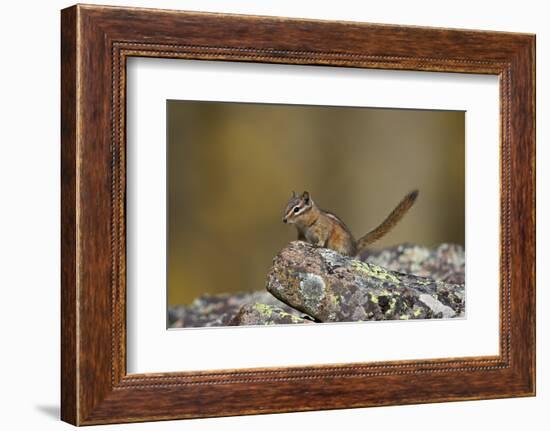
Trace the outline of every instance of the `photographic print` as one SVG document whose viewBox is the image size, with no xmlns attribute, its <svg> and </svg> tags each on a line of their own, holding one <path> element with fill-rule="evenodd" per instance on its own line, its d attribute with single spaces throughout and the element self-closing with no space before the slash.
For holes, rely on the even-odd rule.
<svg viewBox="0 0 550 431">
<path fill-rule="evenodd" d="M 465 318 L 465 112 L 457 111 L 394 109 L 383 108 L 212 102 L 169 100 L 167 104 L 167 268 L 168 328 L 183 328 L 380 321 L 387 320 Z"/>
</svg>

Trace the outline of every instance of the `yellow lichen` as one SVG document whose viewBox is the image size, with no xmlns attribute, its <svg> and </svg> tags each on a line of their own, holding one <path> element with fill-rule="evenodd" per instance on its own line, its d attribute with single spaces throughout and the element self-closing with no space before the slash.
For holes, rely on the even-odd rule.
<svg viewBox="0 0 550 431">
<path fill-rule="evenodd" d="M 367 274 L 369 276 L 385 281 L 390 281 L 394 283 L 399 284 L 400 280 L 395 276 L 385 269 L 379 266 L 365 262 L 362 262 L 358 260 L 352 260 L 351 265 L 354 270 Z"/>
<path fill-rule="evenodd" d="M 280 317 L 284 318 L 288 318 L 294 323 L 300 323 L 304 320 L 296 316 L 284 311 L 280 311 L 279 313 Z"/>
<path fill-rule="evenodd" d="M 255 310 L 264 315 L 268 317 L 271 317 L 273 312 L 273 308 L 270 306 L 265 304 L 257 303 L 253 306 Z"/>
<path fill-rule="evenodd" d="M 389 307 L 386 313 L 390 313 L 394 311 L 395 310 L 396 302 L 397 302 L 395 298 L 391 298 L 389 302 Z"/>
</svg>

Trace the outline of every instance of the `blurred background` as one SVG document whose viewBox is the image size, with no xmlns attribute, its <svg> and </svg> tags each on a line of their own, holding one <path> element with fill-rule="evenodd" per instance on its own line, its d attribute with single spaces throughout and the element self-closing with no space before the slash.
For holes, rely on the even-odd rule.
<svg viewBox="0 0 550 431">
<path fill-rule="evenodd" d="M 431 246 L 444 242 L 464 244 L 465 182 L 465 112 L 444 111 L 231 103 L 184 101 L 167 101 L 168 189 L 168 305 L 189 304 L 199 295 L 262 290 L 273 258 L 288 242 L 296 238 L 295 228 L 282 223 L 283 210 L 293 190 L 298 193 L 307 190 L 319 206 L 336 214 L 345 222 L 357 238 L 377 226 L 409 191 L 416 188 L 420 190 L 417 202 L 396 228 L 372 247 L 381 248 L 405 242 Z"/>
</svg>

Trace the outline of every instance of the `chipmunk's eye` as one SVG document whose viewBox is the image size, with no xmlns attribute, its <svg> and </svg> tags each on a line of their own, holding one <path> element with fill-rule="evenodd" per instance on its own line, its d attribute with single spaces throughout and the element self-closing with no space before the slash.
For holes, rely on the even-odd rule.
<svg viewBox="0 0 550 431">
<path fill-rule="evenodd" d="M 299 211 L 299 207 L 297 205 L 293 210 L 294 213 L 297 213 Z"/>
</svg>

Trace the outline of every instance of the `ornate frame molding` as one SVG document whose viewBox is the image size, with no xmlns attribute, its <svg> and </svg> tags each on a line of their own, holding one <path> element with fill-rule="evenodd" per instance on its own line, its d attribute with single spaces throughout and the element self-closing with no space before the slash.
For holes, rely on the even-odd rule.
<svg viewBox="0 0 550 431">
<path fill-rule="evenodd" d="M 535 252 L 534 35 L 286 19 L 78 5 L 62 11 L 62 419 L 74 424 L 90 424 L 383 405 L 533 395 L 535 374 L 535 303 L 534 290 Z M 446 358 L 431 360 L 237 370 L 126 375 L 126 276 L 125 247 L 126 58 L 136 56 L 371 68 L 493 74 L 500 76 L 501 132 L 501 202 L 500 355 L 493 357 Z M 245 395 L 255 390 L 254 401 Z M 254 30 L 260 27 L 267 30 L 258 35 Z M 308 41 L 309 35 L 315 35 L 318 41 Z M 308 390 L 308 398 L 299 395 Z"/>
</svg>

